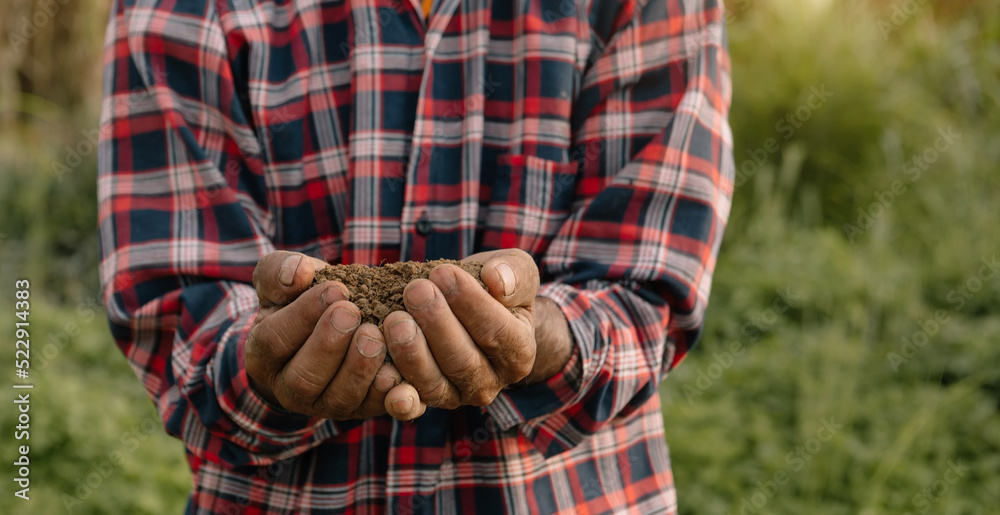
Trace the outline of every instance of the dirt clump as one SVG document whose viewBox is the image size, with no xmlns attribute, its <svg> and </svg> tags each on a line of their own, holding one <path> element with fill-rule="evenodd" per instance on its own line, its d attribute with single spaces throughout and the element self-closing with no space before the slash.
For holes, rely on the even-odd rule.
<svg viewBox="0 0 1000 515">
<path fill-rule="evenodd" d="M 420 278 L 428 278 L 431 271 L 437 266 L 443 264 L 456 264 L 475 278 L 486 288 L 480 277 L 483 264 L 478 262 L 463 262 L 442 259 L 425 262 L 410 261 L 384 264 L 376 267 L 358 264 L 342 265 L 330 265 L 315 273 L 312 287 L 328 281 L 339 281 L 347 287 L 351 296 L 350 300 L 355 303 L 360 310 L 362 323 L 373 323 L 381 327 L 384 319 L 390 312 L 405 310 L 402 296 L 404 288 L 410 281 Z"/>
</svg>

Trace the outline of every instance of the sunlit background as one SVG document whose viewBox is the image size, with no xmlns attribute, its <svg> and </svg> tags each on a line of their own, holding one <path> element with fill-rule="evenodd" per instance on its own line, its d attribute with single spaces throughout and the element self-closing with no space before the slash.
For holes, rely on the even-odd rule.
<svg viewBox="0 0 1000 515">
<path fill-rule="evenodd" d="M 1000 253 L 998 205 L 1000 194 L 1000 1 L 870 1 L 734 0 L 727 7 L 735 92 L 732 114 L 738 172 L 734 208 L 719 259 L 704 337 L 696 350 L 663 384 L 664 415 L 681 506 L 684 514 L 757 513 L 990 513 L 1000 508 L 1000 309 L 1000 270 L 990 265 Z M 13 283 L 18 278 L 31 279 L 31 501 L 12 497 L 15 412 L 7 400 L 0 414 L 1 513 L 181 513 L 190 483 L 181 443 L 163 434 L 151 402 L 109 336 L 97 287 L 94 129 L 98 120 L 102 41 L 109 0 L 2 0 L 0 8 L 0 325 L 4 335 L 14 332 Z M 14 346 L 5 336 L 1 376 L 13 383 Z"/>
</svg>

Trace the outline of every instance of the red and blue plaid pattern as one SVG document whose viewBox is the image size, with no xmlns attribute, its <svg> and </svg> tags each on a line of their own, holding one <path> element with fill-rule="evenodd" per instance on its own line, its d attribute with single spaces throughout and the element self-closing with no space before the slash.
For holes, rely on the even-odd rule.
<svg viewBox="0 0 1000 515">
<path fill-rule="evenodd" d="M 699 333 L 733 189 L 732 139 L 727 119 L 731 89 L 722 6 L 714 1 L 440 0 L 426 24 L 418 0 L 116 0 L 107 32 L 99 182 L 102 279 L 113 336 L 156 404 L 168 432 L 184 440 L 194 477 L 190 513 L 673 513 L 676 501 L 657 393 L 658 382 L 680 361 Z M 476 251 L 518 246 L 534 253 L 543 275 L 542 292 L 563 307 L 578 346 L 568 367 L 547 383 L 504 391 L 490 407 L 429 411 L 409 424 L 383 417 L 362 421 L 334 422 L 271 410 L 247 387 L 242 347 L 258 306 L 250 277 L 258 258 L 276 249 L 293 250 L 343 264 L 463 257 Z"/>
</svg>

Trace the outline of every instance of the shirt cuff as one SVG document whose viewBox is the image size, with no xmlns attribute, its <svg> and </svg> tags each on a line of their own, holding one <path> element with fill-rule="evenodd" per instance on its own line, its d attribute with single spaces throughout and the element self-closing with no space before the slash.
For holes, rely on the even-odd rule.
<svg viewBox="0 0 1000 515">
<path fill-rule="evenodd" d="M 579 392 L 582 367 L 579 349 L 575 344 L 569 360 L 561 371 L 546 381 L 524 386 L 515 386 L 501 392 L 494 401 L 486 409 L 495 422 L 504 430 L 557 411 L 575 398 Z"/>
<path fill-rule="evenodd" d="M 281 458 L 298 453 L 320 441 L 338 434 L 341 428 L 336 421 L 295 413 L 270 404 L 249 386 L 249 379 L 243 366 L 245 345 L 251 323 L 241 320 L 231 326 L 222 339 L 222 348 L 216 358 L 213 369 L 216 376 L 215 382 L 220 408 L 235 425 L 229 439 L 259 458 Z"/>
<path fill-rule="evenodd" d="M 574 287 L 559 283 L 546 283 L 539 289 L 539 295 L 552 299 L 565 313 L 573 339 L 573 349 L 570 359 L 560 372 L 545 382 L 502 391 L 493 402 L 485 408 L 486 412 L 503 431 L 517 426 L 545 457 L 549 457 L 574 447 L 584 436 L 577 433 L 573 420 L 583 408 L 582 402 L 587 392 L 587 377 L 595 373 L 594 367 L 599 365 L 593 351 L 596 339 L 595 326 L 584 314 L 589 309 L 589 303 Z"/>
</svg>

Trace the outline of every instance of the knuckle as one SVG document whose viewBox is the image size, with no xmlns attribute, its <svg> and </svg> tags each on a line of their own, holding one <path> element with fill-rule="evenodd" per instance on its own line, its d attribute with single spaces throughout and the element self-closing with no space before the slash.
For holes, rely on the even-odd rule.
<svg viewBox="0 0 1000 515">
<path fill-rule="evenodd" d="M 441 377 L 431 386 L 429 388 L 421 385 L 415 385 L 422 400 L 429 405 L 436 406 L 441 406 L 447 399 L 447 380 Z"/>
<path fill-rule="evenodd" d="M 514 348 L 511 366 L 512 374 L 511 383 L 518 381 L 529 375 L 533 367 L 537 353 L 537 348 L 533 337 L 523 335 L 518 338 L 517 344 Z"/>
<path fill-rule="evenodd" d="M 265 256 L 259 259 L 252 273 L 252 283 L 257 291 L 260 292 L 262 269 L 268 256 Z"/>
<path fill-rule="evenodd" d="M 470 394 L 469 399 L 470 404 L 479 407 L 485 407 L 492 403 L 498 392 L 494 390 L 484 388 L 475 391 Z"/>
<path fill-rule="evenodd" d="M 470 349 L 464 352 L 456 352 L 438 359 L 441 370 L 450 376 L 474 376 L 476 371 L 481 367 L 480 357 Z"/>
<path fill-rule="evenodd" d="M 285 336 L 283 331 L 279 329 L 280 326 L 268 320 L 260 323 L 253 328 L 255 334 L 254 339 L 258 354 L 262 360 L 270 360 L 281 354 L 285 348 Z"/>
<path fill-rule="evenodd" d="M 362 385 L 371 385 L 378 367 L 382 364 L 374 359 L 366 358 L 356 366 L 350 367 L 350 377 L 353 384 Z M 361 396 L 362 392 L 356 388 L 351 390 L 352 396 Z"/>
<path fill-rule="evenodd" d="M 250 354 L 255 354 L 260 351 L 259 335 L 258 333 L 260 324 L 256 323 L 251 328 L 248 333 L 247 339 L 245 343 L 245 351 L 249 358 Z"/>
<path fill-rule="evenodd" d="M 518 256 L 524 259 L 531 260 L 533 260 L 531 256 L 528 252 L 523 249 L 514 247 L 516 248 L 509 249 L 513 252 L 513 254 Z"/>
<path fill-rule="evenodd" d="M 341 394 L 324 396 L 322 404 L 324 413 L 331 418 L 340 420 L 344 420 L 350 417 L 351 413 L 357 408 L 358 404 L 350 402 L 346 395 Z"/>
<path fill-rule="evenodd" d="M 302 413 L 307 413 L 310 403 L 304 401 L 288 387 L 284 380 L 278 378 L 275 388 L 271 391 L 282 406 L 291 411 Z"/>
<path fill-rule="evenodd" d="M 415 339 L 407 342 L 390 342 L 389 344 L 390 354 L 395 362 L 396 361 L 408 365 L 417 361 L 421 353 Z"/>
<path fill-rule="evenodd" d="M 252 326 L 255 326 L 261 323 L 271 315 L 278 311 L 275 307 L 270 307 L 260 306 L 252 322 Z"/>
<path fill-rule="evenodd" d="M 538 269 L 533 258 L 528 252 L 522 249 L 518 248 L 512 249 L 514 257 L 521 261 L 523 266 Z"/>
<path fill-rule="evenodd" d="M 508 376 L 509 383 L 514 383 L 523 379 L 529 375 L 533 367 L 533 359 L 530 360 L 524 359 L 516 360 L 509 369 Z"/>
<path fill-rule="evenodd" d="M 505 257 L 511 259 L 515 265 L 525 270 L 530 270 L 532 269 L 537 270 L 537 265 L 531 254 L 524 250 L 519 248 L 511 248 Z"/>
<path fill-rule="evenodd" d="M 300 401 L 306 401 L 316 397 L 325 385 L 317 378 L 313 374 L 291 367 L 285 375 L 285 382 L 287 391 L 293 399 Z"/>
<path fill-rule="evenodd" d="M 245 356 L 245 361 L 244 365 L 248 374 L 258 379 L 262 378 L 263 368 L 265 360 L 263 356 L 263 347 L 260 341 L 257 328 L 260 326 L 256 326 L 249 331 L 244 350 Z"/>
<path fill-rule="evenodd" d="M 519 276 L 525 276 L 530 280 L 523 284 L 529 285 L 533 288 L 537 290 L 540 280 L 540 274 L 537 263 L 533 257 L 527 252 L 522 249 L 515 249 L 515 256 L 519 262 L 519 267 L 525 274 L 519 274 Z"/>
<path fill-rule="evenodd" d="M 468 331 L 471 335 L 475 335 L 477 345 L 486 353 L 491 354 L 502 347 L 510 330 L 510 326 L 511 322 L 510 317 L 505 317 L 495 320 L 484 317 L 475 320 L 469 323 L 468 327 Z"/>
</svg>

